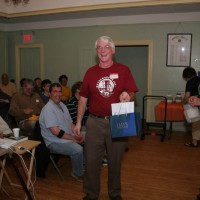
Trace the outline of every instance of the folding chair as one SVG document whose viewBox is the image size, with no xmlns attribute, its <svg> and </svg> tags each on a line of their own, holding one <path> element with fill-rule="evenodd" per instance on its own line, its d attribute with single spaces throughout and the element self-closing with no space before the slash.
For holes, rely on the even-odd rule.
<svg viewBox="0 0 200 200">
<path fill-rule="evenodd" d="M 63 182 L 64 180 L 64 178 L 59 168 L 61 167 L 59 166 L 58 166 L 56 161 L 54 161 L 58 158 L 56 157 L 60 155 L 56 153 L 50 151 L 50 159 L 55 169 Z"/>
<path fill-rule="evenodd" d="M 35 125 L 35 131 L 34 129 L 35 134 L 34 135 L 34 139 L 38 141 L 41 141 L 41 143 L 36 149 L 35 155 L 36 159 L 36 172 L 37 176 L 44 178 L 45 177 L 45 173 L 47 169 L 49 163 L 49 159 L 53 165 L 53 166 L 63 182 L 64 178 L 60 170 L 59 171 L 59 166 L 58 166 L 56 161 L 55 160 L 56 157 L 60 155 L 61 154 L 59 154 L 52 152 L 47 148 L 45 143 L 41 134 L 41 130 L 40 125 L 38 120 Z"/>
</svg>

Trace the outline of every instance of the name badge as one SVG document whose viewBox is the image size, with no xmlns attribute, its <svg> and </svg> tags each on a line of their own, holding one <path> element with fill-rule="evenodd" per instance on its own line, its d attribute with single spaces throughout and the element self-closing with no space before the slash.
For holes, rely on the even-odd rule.
<svg viewBox="0 0 200 200">
<path fill-rule="evenodd" d="M 112 73 L 114 74 L 110 74 L 110 78 L 113 79 L 118 79 L 118 73 Z"/>
</svg>

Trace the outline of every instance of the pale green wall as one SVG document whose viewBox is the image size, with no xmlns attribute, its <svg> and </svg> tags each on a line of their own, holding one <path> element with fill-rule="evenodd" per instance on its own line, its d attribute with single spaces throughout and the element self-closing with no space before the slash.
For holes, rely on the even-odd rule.
<svg viewBox="0 0 200 200">
<path fill-rule="evenodd" d="M 132 40 L 153 40 L 153 92 L 161 91 L 183 91 L 185 84 L 182 80 L 182 67 L 166 67 L 166 57 L 167 37 L 167 33 L 172 33 L 176 30 L 180 33 L 193 33 L 192 50 L 192 66 L 194 66 L 194 58 L 200 57 L 200 22 L 195 22 L 193 23 L 189 22 L 187 23 L 182 23 L 182 30 L 177 29 L 178 23 L 168 23 L 146 24 L 122 25 L 101 26 L 89 27 L 65 28 L 59 29 L 39 30 L 35 30 L 35 43 L 42 43 L 44 46 L 44 68 L 45 72 L 44 77 L 56 81 L 58 76 L 63 73 L 67 73 L 70 79 L 69 82 L 71 84 L 79 78 L 78 73 L 78 56 L 79 48 L 84 47 L 88 47 L 93 48 L 96 38 L 102 35 L 110 35 L 115 41 Z M 7 32 L 8 40 L 8 67 L 9 73 L 12 77 L 15 76 L 15 45 L 22 44 L 21 32 Z"/>
<path fill-rule="evenodd" d="M 44 45 L 44 68 L 45 72 L 44 77 L 55 81 L 60 74 L 65 73 L 70 77 L 70 84 L 77 80 L 78 76 L 78 52 L 80 47 L 88 47 L 93 48 L 96 38 L 102 35 L 110 35 L 115 41 L 132 40 L 153 40 L 153 91 L 156 92 L 161 90 L 164 91 L 183 91 L 185 84 L 181 78 L 183 67 L 166 67 L 166 57 L 167 37 L 167 33 L 174 33 L 178 25 L 177 23 L 165 23 L 159 24 L 118 25 L 88 27 L 66 28 L 59 29 L 39 30 L 35 30 L 35 43 L 40 43 Z M 179 32 L 191 33 L 193 34 L 192 43 L 192 66 L 194 66 L 194 58 L 200 57 L 200 22 L 193 23 L 189 22 L 187 23 L 182 23 L 182 28 L 178 29 Z M 8 40 L 8 72 L 13 78 L 15 75 L 15 45 L 22 44 L 22 37 L 21 32 L 7 32 Z"/>
</svg>

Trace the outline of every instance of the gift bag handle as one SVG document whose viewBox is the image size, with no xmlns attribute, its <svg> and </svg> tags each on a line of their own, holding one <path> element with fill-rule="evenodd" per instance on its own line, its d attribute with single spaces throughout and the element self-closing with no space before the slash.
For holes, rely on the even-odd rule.
<svg viewBox="0 0 200 200">
<path fill-rule="evenodd" d="M 121 102 L 120 105 L 118 114 L 116 111 L 116 115 L 120 116 L 118 115 L 120 115 L 121 108 L 122 110 L 122 105 L 124 104 L 126 109 L 125 112 L 126 110 L 125 114 L 127 115 L 127 107 L 125 103 L 127 102 L 123 103 L 125 102 Z"/>
</svg>

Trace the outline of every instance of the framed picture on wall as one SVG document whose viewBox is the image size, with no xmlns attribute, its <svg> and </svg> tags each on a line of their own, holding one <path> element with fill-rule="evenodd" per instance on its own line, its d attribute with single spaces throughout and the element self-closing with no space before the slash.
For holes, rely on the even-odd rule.
<svg viewBox="0 0 200 200">
<path fill-rule="evenodd" d="M 167 34 L 167 55 L 166 64 L 167 66 L 178 67 L 189 67 L 191 64 L 191 57 L 192 39 L 192 34 Z"/>
</svg>

